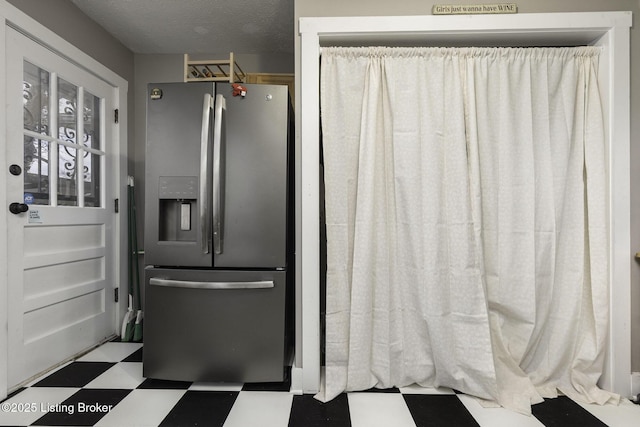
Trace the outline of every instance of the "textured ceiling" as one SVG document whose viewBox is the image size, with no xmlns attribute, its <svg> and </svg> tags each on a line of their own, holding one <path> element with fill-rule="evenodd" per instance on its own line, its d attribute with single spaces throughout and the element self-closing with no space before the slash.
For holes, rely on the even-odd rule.
<svg viewBox="0 0 640 427">
<path fill-rule="evenodd" d="M 267 54 L 274 53 L 293 54 L 294 22 L 293 0 L 70 0 L 79 8 L 135 53 L 155 54 L 196 53 L 225 53 L 232 52 L 240 54 Z"/>
</svg>

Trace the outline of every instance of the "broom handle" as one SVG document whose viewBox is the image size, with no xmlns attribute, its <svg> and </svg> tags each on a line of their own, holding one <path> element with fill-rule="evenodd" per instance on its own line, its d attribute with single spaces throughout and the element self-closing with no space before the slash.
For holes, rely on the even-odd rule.
<svg viewBox="0 0 640 427">
<path fill-rule="evenodd" d="M 132 235 L 133 241 L 132 262 L 134 266 L 134 281 L 135 285 L 134 290 L 134 304 L 136 310 L 141 310 L 140 279 L 139 274 L 138 244 L 137 239 L 137 214 L 135 200 L 135 193 L 134 178 L 131 176 L 131 191 L 132 195 L 131 208 L 132 213 L 131 217 L 133 233 Z"/>
<path fill-rule="evenodd" d="M 133 287 L 133 260 L 131 254 L 133 250 L 132 229 L 132 221 L 131 200 L 132 202 L 131 193 L 132 189 L 130 185 L 131 181 L 131 177 L 128 177 L 127 191 L 128 201 L 127 211 L 128 215 L 128 241 L 129 263 L 128 273 L 129 277 L 128 292 L 130 297 L 132 297 L 134 292 Z M 129 304 L 130 308 L 133 309 L 133 305 L 130 299 Z"/>
</svg>

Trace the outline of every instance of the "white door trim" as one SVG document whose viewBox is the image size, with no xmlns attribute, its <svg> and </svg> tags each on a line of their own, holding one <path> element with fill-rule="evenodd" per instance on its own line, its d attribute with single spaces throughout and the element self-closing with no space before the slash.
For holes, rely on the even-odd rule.
<svg viewBox="0 0 640 427">
<path fill-rule="evenodd" d="M 292 389 L 312 393 L 318 391 L 320 383 L 320 332 L 319 291 L 320 287 L 319 242 L 319 118 L 320 46 L 348 43 L 366 44 L 416 41 L 426 43 L 485 39 L 489 42 L 505 45 L 539 39 L 601 45 L 605 50 L 601 66 L 606 76 L 603 95 L 606 99 L 608 128 L 609 206 L 611 241 L 610 258 L 611 307 L 610 340 L 607 364 L 600 386 L 627 397 L 631 395 L 630 272 L 631 267 L 630 228 L 630 50 L 629 31 L 632 24 L 632 12 L 587 12 L 502 15 L 444 16 L 302 17 L 299 21 L 301 51 L 296 69 L 301 90 L 297 91 L 297 145 L 301 158 L 297 165 L 297 210 L 300 214 L 298 249 L 300 274 L 295 292 L 302 297 L 296 313 L 297 327 L 302 329 L 301 339 L 297 346 Z"/>
<path fill-rule="evenodd" d="M 117 197 L 120 201 L 120 212 L 126 212 L 127 140 L 127 102 L 128 82 L 124 79 L 91 57 L 4 0 L 0 0 L 0 99 L 6 99 L 5 87 L 6 77 L 6 56 L 5 49 L 7 24 L 12 27 L 107 82 L 114 89 L 114 105 L 119 111 L 119 124 L 111 123 L 116 142 L 110 155 L 113 156 L 113 164 L 120 168 L 111 194 L 106 195 L 106 203 L 112 203 Z M 0 399 L 6 397 L 8 386 L 8 309 L 7 305 L 8 293 L 7 243 L 0 244 L 0 350 Z M 126 271 L 127 259 L 126 251 L 121 250 L 121 242 L 126 242 L 126 215 L 119 215 L 116 221 L 114 233 L 117 237 L 113 249 L 115 286 L 126 289 L 127 277 Z M 0 173 L 0 242 L 7 242 L 7 210 L 8 202 L 6 194 L 6 168 L 7 162 L 4 144 L 0 150 L 0 164 L 5 172 Z M 0 102 L 0 135 L 6 135 L 6 108 L 4 102 Z M 120 315 L 126 308 L 126 298 L 121 298 L 114 321 L 114 330 L 118 332 Z"/>
</svg>

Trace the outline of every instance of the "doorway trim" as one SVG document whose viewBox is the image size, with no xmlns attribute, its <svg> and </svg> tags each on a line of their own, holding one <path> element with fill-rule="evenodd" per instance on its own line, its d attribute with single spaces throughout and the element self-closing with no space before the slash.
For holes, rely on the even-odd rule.
<svg viewBox="0 0 640 427">
<path fill-rule="evenodd" d="M 126 212 L 127 142 L 127 102 L 128 82 L 124 79 L 88 55 L 14 6 L 4 0 L 0 0 L 0 99 L 6 99 L 6 28 L 10 26 L 42 45 L 101 79 L 114 88 L 114 108 L 119 109 L 119 122 L 113 124 L 114 146 L 111 154 L 114 164 L 118 169 L 112 194 L 106 195 L 106 203 L 114 203 L 114 199 L 119 198 L 121 212 Z M 0 194 L 0 243 L 0 274 L 0 399 L 6 398 L 8 389 L 8 311 L 7 302 L 8 298 L 7 237 L 7 211 L 8 201 L 4 189 Z M 118 215 L 114 225 L 114 244 L 112 249 L 114 262 L 114 288 L 119 288 L 123 283 L 126 290 L 127 276 L 127 252 L 121 249 L 121 242 L 126 242 L 127 236 L 126 215 Z M 7 184 L 6 169 L 7 161 L 4 145 L 0 150 L 0 164 L 5 172 L 0 173 L 0 188 L 5 189 Z M 118 332 L 121 315 L 126 309 L 126 298 L 120 298 L 114 318 L 113 330 Z M 6 107 L 4 101 L 0 105 L 0 135 L 6 135 Z"/>
<path fill-rule="evenodd" d="M 314 394 L 319 390 L 321 370 L 320 349 L 320 224 L 319 217 L 320 195 L 320 50 L 323 45 L 370 45 L 382 43 L 401 46 L 412 45 L 430 46 L 443 44 L 465 46 L 471 43 L 489 46 L 525 46 L 534 44 L 557 45 L 589 44 L 602 46 L 604 50 L 600 65 L 601 84 L 608 149 L 607 153 L 610 241 L 610 338 L 604 374 L 600 382 L 601 387 L 626 397 L 631 396 L 631 317 L 630 294 L 631 289 L 630 218 L 630 42 L 631 12 L 581 12 L 502 15 L 322 17 L 304 17 L 299 19 L 300 45 L 299 75 L 300 93 L 297 123 L 297 150 L 301 159 L 296 165 L 298 211 L 300 216 L 298 248 L 300 273 L 296 285 L 296 293 L 299 297 L 296 315 L 299 341 L 296 350 L 296 361 L 292 376 L 292 389 Z"/>
</svg>

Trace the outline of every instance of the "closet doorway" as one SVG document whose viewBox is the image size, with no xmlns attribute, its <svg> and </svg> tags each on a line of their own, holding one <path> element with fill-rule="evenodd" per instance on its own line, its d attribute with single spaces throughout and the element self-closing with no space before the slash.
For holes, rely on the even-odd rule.
<svg viewBox="0 0 640 427">
<path fill-rule="evenodd" d="M 609 343 L 605 372 L 599 384 L 603 389 L 630 396 L 630 332 L 629 328 L 630 260 L 629 252 L 630 216 L 629 126 L 630 122 L 629 87 L 629 30 L 632 15 L 627 12 L 600 13 L 525 14 L 513 16 L 448 16 L 301 18 L 300 121 L 299 125 L 301 158 L 298 169 L 301 222 L 300 267 L 302 272 L 298 288 L 302 300 L 299 306 L 298 323 L 302 330 L 302 339 L 297 350 L 296 371 L 293 386 L 308 393 L 317 391 L 320 383 L 320 255 L 319 250 L 320 228 L 318 218 L 319 194 L 319 94 L 318 90 L 320 49 L 325 46 L 471 46 L 562 46 L 595 45 L 603 48 L 598 72 L 605 119 L 607 179 L 607 210 L 609 230 L 609 277 L 611 306 L 616 308 L 609 321 Z"/>
</svg>

